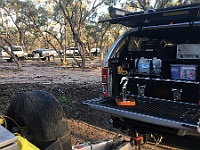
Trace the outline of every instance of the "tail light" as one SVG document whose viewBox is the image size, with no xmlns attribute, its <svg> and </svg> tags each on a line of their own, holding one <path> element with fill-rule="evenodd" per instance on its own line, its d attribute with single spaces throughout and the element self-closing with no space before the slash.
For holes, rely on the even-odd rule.
<svg viewBox="0 0 200 150">
<path fill-rule="evenodd" d="M 198 106 L 200 106 L 200 99 L 198 102 Z"/>
<path fill-rule="evenodd" d="M 102 68 L 102 85 L 103 95 L 104 97 L 108 97 L 108 68 Z"/>
</svg>

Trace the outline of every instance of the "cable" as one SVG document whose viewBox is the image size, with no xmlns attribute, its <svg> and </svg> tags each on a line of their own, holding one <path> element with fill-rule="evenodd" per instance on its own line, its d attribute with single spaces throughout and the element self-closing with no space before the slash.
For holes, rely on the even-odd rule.
<svg viewBox="0 0 200 150">
<path fill-rule="evenodd" d="M 20 128 L 25 128 L 26 126 L 21 127 L 15 120 L 8 116 L 2 115 L 0 115 L 0 118 L 2 118 L 4 122 L 3 123 L 5 124 L 5 128 L 7 128 L 7 122 L 5 118 L 8 118 L 9 119 L 14 123 Z"/>
<path fill-rule="evenodd" d="M 7 128 L 7 124 L 6 119 L 2 116 L 0 116 L 0 124 L 3 125 L 4 123 L 4 127 Z"/>
</svg>

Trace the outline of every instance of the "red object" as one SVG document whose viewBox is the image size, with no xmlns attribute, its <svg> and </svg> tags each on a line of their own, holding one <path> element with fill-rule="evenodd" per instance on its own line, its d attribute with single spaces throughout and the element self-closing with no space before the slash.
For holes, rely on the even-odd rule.
<svg viewBox="0 0 200 150">
<path fill-rule="evenodd" d="M 200 106 L 200 99 L 198 102 L 198 106 Z"/>
<path fill-rule="evenodd" d="M 80 149 L 84 148 L 84 146 L 75 146 L 74 148 Z"/>
<path fill-rule="evenodd" d="M 143 140 L 143 136 L 139 136 L 137 137 L 136 137 L 131 138 L 135 141 L 139 141 Z"/>
</svg>

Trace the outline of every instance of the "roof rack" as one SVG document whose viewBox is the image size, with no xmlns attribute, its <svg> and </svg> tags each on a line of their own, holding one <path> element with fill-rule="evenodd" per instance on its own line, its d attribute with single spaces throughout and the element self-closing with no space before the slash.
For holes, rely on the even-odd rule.
<svg viewBox="0 0 200 150">
<path fill-rule="evenodd" d="M 145 11 L 137 12 L 129 12 L 121 9 L 110 7 L 109 8 L 109 13 L 112 19 L 103 20 L 98 22 L 109 22 L 112 24 L 121 24 L 128 27 L 138 27 L 140 28 L 150 26 L 164 25 L 171 24 L 183 23 L 187 22 L 191 24 L 195 21 L 199 21 L 200 19 L 200 3 L 196 4 L 193 4 L 181 6 L 171 7 L 163 9 L 153 9 Z"/>
</svg>

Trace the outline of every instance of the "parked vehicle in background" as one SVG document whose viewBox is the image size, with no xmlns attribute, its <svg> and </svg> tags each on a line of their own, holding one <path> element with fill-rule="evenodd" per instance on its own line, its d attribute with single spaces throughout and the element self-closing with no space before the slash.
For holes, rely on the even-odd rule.
<svg viewBox="0 0 200 150">
<path fill-rule="evenodd" d="M 58 57 L 58 53 L 53 49 L 44 49 L 40 48 L 42 49 L 37 49 L 34 51 L 33 51 L 31 56 L 34 58 L 38 58 L 38 56 L 41 60 L 45 61 L 43 60 L 50 60 L 48 61 L 54 60 L 57 55 Z"/>
<path fill-rule="evenodd" d="M 79 49 L 76 47 L 69 47 L 71 48 L 67 48 L 66 51 L 66 56 L 76 56 L 80 55 Z M 63 56 L 64 52 L 63 50 L 58 51 L 61 53 L 59 54 L 62 54 Z"/>
<path fill-rule="evenodd" d="M 100 53 L 100 48 L 92 48 L 91 50 L 91 54 L 94 56 L 98 56 L 96 55 Z"/>
<path fill-rule="evenodd" d="M 13 54 L 18 58 L 16 59 L 21 59 L 21 60 L 26 58 L 27 57 L 27 53 L 25 53 L 22 46 L 13 46 L 11 47 L 4 47 L 7 49 L 12 52 L 13 52 Z M 12 62 L 13 60 L 13 59 L 4 49 L 0 48 L 0 59 L 7 60 L 8 62 Z"/>
<path fill-rule="evenodd" d="M 34 58 L 35 50 L 30 53 L 28 53 L 27 57 L 30 58 Z"/>
<path fill-rule="evenodd" d="M 4 50 L 5 49 L 0 48 L 0 59 L 10 61 L 11 59 L 10 55 Z"/>
<path fill-rule="evenodd" d="M 66 55 L 72 56 L 76 56 L 80 55 L 79 50 L 77 47 L 69 47 L 71 48 L 67 48 L 66 51 Z"/>
</svg>

